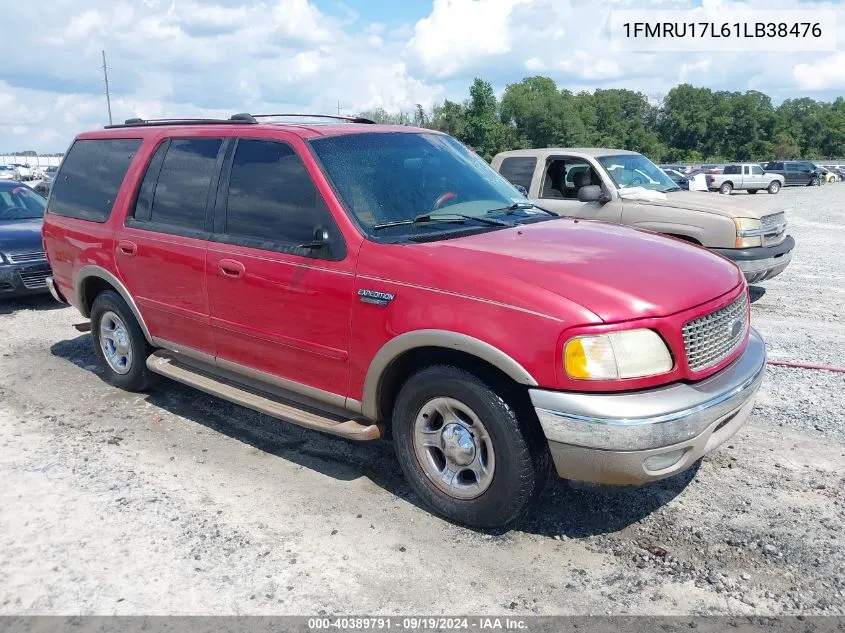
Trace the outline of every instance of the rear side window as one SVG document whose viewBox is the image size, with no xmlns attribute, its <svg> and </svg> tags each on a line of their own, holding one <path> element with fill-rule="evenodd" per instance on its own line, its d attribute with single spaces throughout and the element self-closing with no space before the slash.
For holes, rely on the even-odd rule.
<svg viewBox="0 0 845 633">
<path fill-rule="evenodd" d="M 322 200 L 301 159 L 289 145 L 275 141 L 239 139 L 230 175 L 225 225 L 225 233 L 230 236 L 249 238 L 257 243 L 270 241 L 279 244 L 297 245 L 313 241 L 316 228 L 323 228 L 328 214 L 323 212 Z"/>
<path fill-rule="evenodd" d="M 799 165 L 795 163 L 786 163 L 786 171 L 799 171 Z"/>
<path fill-rule="evenodd" d="M 522 186 L 528 191 L 530 188 L 537 161 L 536 157 L 512 157 L 504 159 L 500 167 L 500 174 L 513 184 Z"/>
<path fill-rule="evenodd" d="M 150 215 L 150 222 L 177 228 L 201 231 L 205 229 L 206 208 L 211 183 L 216 171 L 218 153 L 222 144 L 222 138 L 198 138 L 196 139 L 172 139 L 164 157 L 154 192 Z"/>
<path fill-rule="evenodd" d="M 140 139 L 94 139 L 75 141 L 64 158 L 52 188 L 49 211 L 57 215 L 104 223 L 111 214 L 114 202 L 130 164 L 142 142 Z"/>
<path fill-rule="evenodd" d="M 723 174 L 726 175 L 740 174 L 741 173 L 740 168 L 740 166 L 734 165 L 729 165 L 724 168 Z"/>
</svg>

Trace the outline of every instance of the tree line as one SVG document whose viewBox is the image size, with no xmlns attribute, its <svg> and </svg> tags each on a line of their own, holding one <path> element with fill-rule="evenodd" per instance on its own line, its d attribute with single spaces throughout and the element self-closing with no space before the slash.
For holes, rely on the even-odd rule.
<svg viewBox="0 0 845 633">
<path fill-rule="evenodd" d="M 719 91 L 682 84 L 673 88 L 657 103 L 650 101 L 643 93 L 624 89 L 613 89 L 574 93 L 558 87 L 550 77 L 535 76 L 507 86 L 501 99 L 497 99 L 492 84 L 476 77 L 469 90 L 469 97 L 461 103 L 448 100 L 427 110 L 418 105 L 413 113 L 394 114 L 378 109 L 360 114 L 378 122 L 419 126 L 448 133 L 474 149 L 488 161 L 498 152 L 512 149 L 546 147 L 609 147 L 641 152 L 656 162 L 681 162 L 690 163 L 770 160 L 775 159 L 825 159 L 845 157 L 845 99 L 838 97 L 834 102 L 822 102 L 808 98 L 788 99 L 775 108 L 769 96 L 757 91 L 735 92 Z"/>
</svg>

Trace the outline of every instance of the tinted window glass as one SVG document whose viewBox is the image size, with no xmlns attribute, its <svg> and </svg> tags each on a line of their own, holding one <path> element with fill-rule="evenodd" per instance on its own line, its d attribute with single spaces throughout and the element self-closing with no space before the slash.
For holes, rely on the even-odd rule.
<svg viewBox="0 0 845 633">
<path fill-rule="evenodd" d="M 164 157 L 169 145 L 169 141 L 166 141 L 158 147 L 149 164 L 137 196 L 134 211 L 132 215 L 136 220 L 143 221 L 150 221 L 153 197 L 155 190 L 156 184 Z"/>
<path fill-rule="evenodd" d="M 203 230 L 205 226 L 205 216 L 210 184 L 215 171 L 217 155 L 222 143 L 221 139 L 198 138 L 200 139 L 172 139 L 164 158 L 154 193 L 150 220 L 155 223 L 188 229 Z"/>
<path fill-rule="evenodd" d="M 751 169 L 751 173 L 754 175 L 761 175 L 763 174 L 763 170 L 761 167 L 757 166 L 752 166 Z"/>
<path fill-rule="evenodd" d="M 63 216 L 99 222 L 105 222 L 112 210 L 113 204 L 129 166 L 141 143 L 141 139 L 104 139 L 102 140 L 81 140 L 75 141 L 63 161 L 54 183 L 49 208 L 50 212 Z"/>
<path fill-rule="evenodd" d="M 512 183 L 516 185 L 521 185 L 528 191 L 531 185 L 532 179 L 536 164 L 536 157 L 512 157 L 504 159 L 500 167 L 500 174 Z"/>
<path fill-rule="evenodd" d="M 312 241 L 316 229 L 321 226 L 321 218 L 325 220 L 318 207 L 318 192 L 300 158 L 288 144 L 272 141 L 241 139 L 238 143 L 231 171 L 227 204 L 225 232 L 229 235 L 279 243 L 301 244 Z"/>
<path fill-rule="evenodd" d="M 795 163 L 786 163 L 786 171 L 799 171 L 799 165 Z"/>
<path fill-rule="evenodd" d="M 740 167 L 736 165 L 728 165 L 730 166 L 726 166 L 723 172 L 724 175 L 740 174 Z"/>
</svg>

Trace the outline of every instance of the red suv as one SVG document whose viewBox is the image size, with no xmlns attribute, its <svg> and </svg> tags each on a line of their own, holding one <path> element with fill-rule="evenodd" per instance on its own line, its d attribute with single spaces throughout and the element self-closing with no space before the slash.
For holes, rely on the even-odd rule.
<svg viewBox="0 0 845 633">
<path fill-rule="evenodd" d="M 78 136 L 64 158 L 49 201 L 43 236 L 54 276 L 48 283 L 54 295 L 90 317 L 94 346 L 111 383 L 128 390 L 143 390 L 157 373 L 289 422 L 355 440 L 374 440 L 390 433 L 406 476 L 426 504 L 449 519 L 473 526 L 500 526 L 515 520 L 541 492 L 552 463 L 561 477 L 597 482 L 636 483 L 674 476 L 730 437 L 747 421 L 766 364 L 763 341 L 750 327 L 747 285 L 732 263 L 690 244 L 631 228 L 556 216 L 530 203 L 476 155 L 447 135 L 424 129 L 376 125 L 362 119 L 340 122 L 263 122 L 245 113 L 228 120 L 129 122 Z"/>
</svg>

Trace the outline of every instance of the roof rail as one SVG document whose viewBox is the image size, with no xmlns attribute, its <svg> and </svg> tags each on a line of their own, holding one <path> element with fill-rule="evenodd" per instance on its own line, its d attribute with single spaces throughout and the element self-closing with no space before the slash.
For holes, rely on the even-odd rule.
<svg viewBox="0 0 845 633">
<path fill-rule="evenodd" d="M 190 125 L 221 124 L 242 124 L 257 123 L 257 121 L 238 118 L 230 119 L 196 118 L 172 118 L 150 119 L 132 118 L 126 119 L 123 124 L 105 125 L 105 129 L 146 126 Z"/>
<path fill-rule="evenodd" d="M 356 123 L 367 124 L 375 124 L 375 121 L 366 118 L 355 116 L 334 115 L 322 114 L 294 113 L 253 114 L 245 113 L 241 113 L 232 116 L 231 120 L 249 120 L 256 123 L 258 118 L 285 117 L 295 117 L 318 118 L 322 118 L 340 120 Z"/>
</svg>

